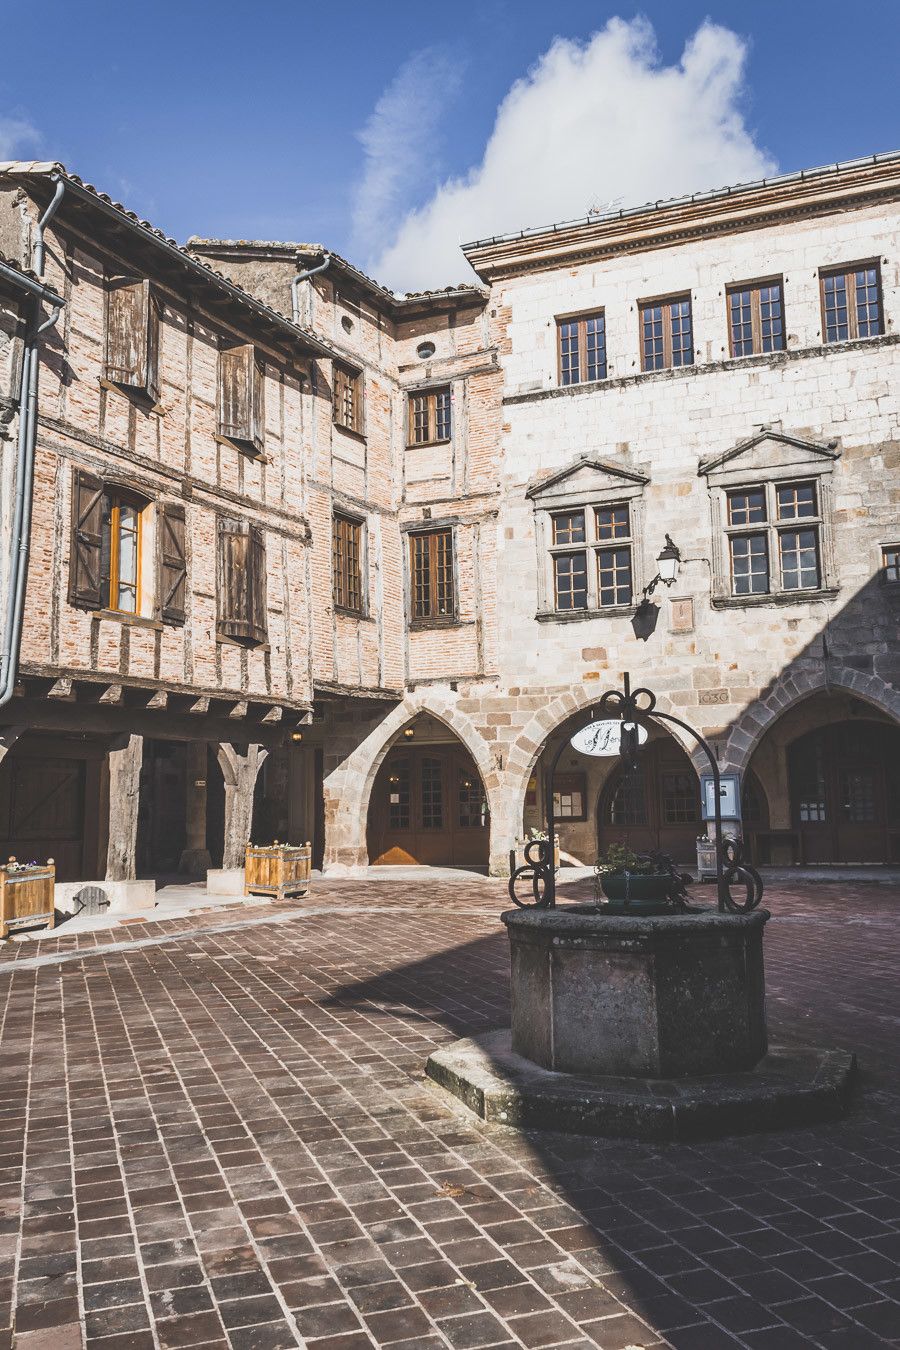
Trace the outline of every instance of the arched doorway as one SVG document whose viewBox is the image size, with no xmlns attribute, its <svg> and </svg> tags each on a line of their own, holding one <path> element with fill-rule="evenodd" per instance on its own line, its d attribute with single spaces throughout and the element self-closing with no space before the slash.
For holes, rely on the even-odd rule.
<svg viewBox="0 0 900 1350">
<path fill-rule="evenodd" d="M 371 865 L 407 865 L 414 864 L 455 867 L 486 867 L 489 859 L 489 818 L 486 793 L 474 761 L 461 744 L 434 719 L 421 718 L 410 728 L 417 740 L 401 734 L 388 753 L 375 778 L 370 799 L 367 834 L 368 857 Z"/>
<path fill-rule="evenodd" d="M 868 720 L 857 719 L 834 722 L 801 735 L 788 746 L 788 778 L 792 826 L 800 838 L 801 861 L 808 863 L 882 863 L 900 860 L 900 727 Z"/>
<path fill-rule="evenodd" d="M 703 831 L 698 778 L 689 758 L 671 736 L 653 737 L 639 752 L 636 768 L 620 763 L 612 772 L 599 796 L 597 816 L 598 847 L 602 852 L 612 843 L 622 843 L 636 852 L 659 849 L 679 862 L 692 861 L 696 855 L 696 839 Z"/>
</svg>

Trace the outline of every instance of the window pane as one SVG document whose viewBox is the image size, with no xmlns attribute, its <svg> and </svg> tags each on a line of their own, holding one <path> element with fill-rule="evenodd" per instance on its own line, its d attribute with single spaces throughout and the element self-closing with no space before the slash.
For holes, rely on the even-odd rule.
<svg viewBox="0 0 900 1350">
<path fill-rule="evenodd" d="M 487 803 L 478 775 L 459 769 L 458 774 L 458 823 L 461 828 L 479 828 L 487 825 Z"/>
<path fill-rule="evenodd" d="M 761 534 L 734 536 L 730 541 L 731 554 L 732 590 L 734 595 L 765 594 L 769 589 L 768 551 L 765 536 Z"/>
<path fill-rule="evenodd" d="M 603 606 L 631 603 L 632 595 L 631 568 L 631 547 L 598 549 L 598 585 L 599 603 Z"/>
<path fill-rule="evenodd" d="M 827 342 L 846 340 L 849 336 L 849 322 L 848 318 L 846 276 L 842 274 L 828 274 L 823 279 L 823 292 L 825 316 L 825 337 Z"/>
<path fill-rule="evenodd" d="M 428 404 L 428 394 L 421 393 L 412 395 L 411 400 L 411 428 L 412 434 L 411 439 L 414 444 L 420 444 L 427 443 L 430 438 L 429 431 Z"/>
<path fill-rule="evenodd" d="M 561 384 L 566 385 L 580 382 L 578 322 L 574 320 L 559 323 L 560 370 Z"/>
<path fill-rule="evenodd" d="M 553 519 L 553 542 L 558 545 L 562 544 L 581 543 L 585 541 L 585 522 L 584 511 L 579 512 L 554 514 Z"/>
<path fill-rule="evenodd" d="M 596 509 L 596 517 L 597 537 L 602 540 L 621 538 L 628 538 L 630 534 L 629 509 L 627 504 L 613 506 Z"/>
<path fill-rule="evenodd" d="M 436 391 L 435 397 L 436 405 L 435 419 L 436 423 L 436 439 L 441 440 L 449 439 L 451 435 L 451 397 L 450 388 Z"/>
<path fill-rule="evenodd" d="M 817 511 L 815 484 L 811 483 L 788 484 L 777 489 L 778 519 L 792 519 L 815 516 Z"/>
<path fill-rule="evenodd" d="M 691 823 L 699 820 L 699 802 L 696 778 L 690 773 L 663 773 L 661 778 L 662 814 L 664 823 L 669 824 Z"/>
<path fill-rule="evenodd" d="M 878 269 L 874 267 L 858 270 L 854 275 L 855 287 L 858 337 L 865 337 L 880 334 L 882 330 L 878 277 Z"/>
<path fill-rule="evenodd" d="M 841 801 L 844 818 L 851 823 L 875 823 L 878 819 L 875 777 L 871 770 L 862 769 L 854 771 L 844 771 L 841 775 Z"/>
<path fill-rule="evenodd" d="M 900 546 L 890 546 L 882 549 L 883 578 L 885 582 L 893 583 L 900 582 Z"/>
<path fill-rule="evenodd" d="M 784 336 L 783 305 L 781 284 L 759 287 L 760 325 L 762 351 L 767 352 L 783 350 L 785 345 Z"/>
<path fill-rule="evenodd" d="M 587 608 L 587 573 L 585 552 L 556 556 L 554 562 L 556 609 L 561 610 L 573 610 Z"/>
<path fill-rule="evenodd" d="M 422 825 L 425 829 L 443 829 L 442 776 L 442 765 L 439 759 L 423 758 L 421 762 L 421 791 Z"/>
<path fill-rule="evenodd" d="M 606 355 L 605 316 L 601 314 L 587 318 L 585 322 L 585 377 L 588 381 L 606 378 Z"/>
<path fill-rule="evenodd" d="M 437 561 L 437 578 L 436 613 L 443 617 L 451 616 L 454 612 L 453 568 L 452 549 L 452 532 L 448 530 L 436 533 Z"/>
<path fill-rule="evenodd" d="M 732 353 L 735 357 L 753 354 L 751 289 L 730 292 L 729 300 L 732 347 Z"/>
<path fill-rule="evenodd" d="M 413 535 L 413 612 L 415 617 L 428 618 L 431 614 L 431 586 L 430 535 Z"/>
<path fill-rule="evenodd" d="M 643 771 L 639 768 L 623 774 L 610 800 L 608 810 L 609 824 L 617 826 L 647 825 L 647 815 L 645 799 Z"/>
<path fill-rule="evenodd" d="M 672 341 L 672 365 L 678 367 L 693 363 L 693 350 L 691 308 L 690 299 L 670 302 Z"/>
<path fill-rule="evenodd" d="M 409 763 L 406 759 L 394 761 L 390 764 L 388 772 L 388 809 L 389 827 L 393 830 L 405 830 L 410 828 L 410 784 Z"/>
<path fill-rule="evenodd" d="M 762 488 L 758 490 L 741 490 L 728 493 L 729 524 L 733 526 L 761 523 L 766 520 L 766 509 L 765 492 Z"/>
<path fill-rule="evenodd" d="M 663 305 L 652 305 L 643 307 L 641 314 L 642 327 L 643 366 L 645 370 L 664 369 Z"/>
<path fill-rule="evenodd" d="M 817 531 L 813 529 L 804 530 L 787 530 L 779 533 L 779 542 L 781 559 L 782 585 L 785 590 L 816 588 L 819 584 L 819 568 Z"/>
</svg>

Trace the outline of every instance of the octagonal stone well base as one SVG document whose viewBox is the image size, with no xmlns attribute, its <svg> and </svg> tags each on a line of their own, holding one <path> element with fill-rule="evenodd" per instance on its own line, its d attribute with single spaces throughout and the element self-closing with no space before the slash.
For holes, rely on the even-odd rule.
<svg viewBox="0 0 900 1350">
<path fill-rule="evenodd" d="M 509 1028 L 459 1042 L 430 1056 L 425 1073 L 484 1120 L 515 1127 L 657 1142 L 690 1140 L 805 1125 L 839 1118 L 846 1111 L 856 1069 L 855 1057 L 849 1052 L 802 1047 L 773 1046 L 751 1071 L 670 1079 L 619 1077 L 592 1078 L 547 1070 L 512 1052 Z"/>
</svg>

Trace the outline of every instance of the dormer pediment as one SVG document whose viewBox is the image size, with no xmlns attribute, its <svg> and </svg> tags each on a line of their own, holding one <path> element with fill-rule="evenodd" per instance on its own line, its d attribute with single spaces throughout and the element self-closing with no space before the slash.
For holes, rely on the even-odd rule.
<svg viewBox="0 0 900 1350">
<path fill-rule="evenodd" d="M 527 490 L 526 494 L 538 508 L 546 509 L 594 500 L 608 500 L 614 497 L 625 498 L 638 495 L 649 481 L 646 476 L 619 465 L 588 456 L 582 456 L 564 468 L 533 483 Z"/>
<path fill-rule="evenodd" d="M 735 483 L 748 478 L 782 478 L 808 474 L 820 475 L 832 470 L 834 462 L 840 454 L 835 442 L 820 443 L 764 428 L 752 437 L 719 454 L 701 460 L 698 467 L 698 475 L 707 477 L 711 484 Z"/>
</svg>

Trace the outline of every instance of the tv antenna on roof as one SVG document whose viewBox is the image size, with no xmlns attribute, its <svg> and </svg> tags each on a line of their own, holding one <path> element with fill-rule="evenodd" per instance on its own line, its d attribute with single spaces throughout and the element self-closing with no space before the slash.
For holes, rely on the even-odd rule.
<svg viewBox="0 0 900 1350">
<path fill-rule="evenodd" d="M 609 214 L 616 210 L 622 203 L 624 198 L 620 196 L 614 199 L 610 199 L 605 202 L 601 202 L 597 201 L 588 208 L 588 215 L 594 215 L 601 216 Z"/>
</svg>

